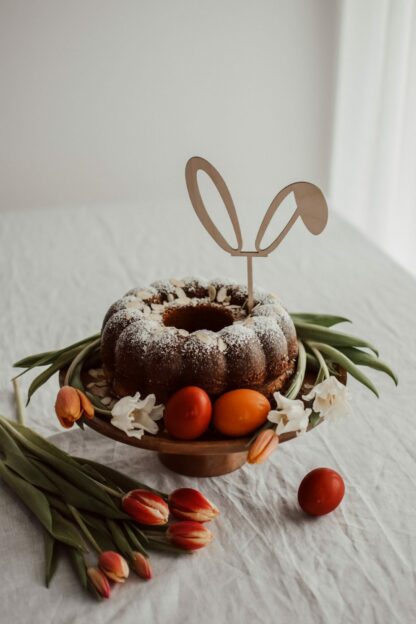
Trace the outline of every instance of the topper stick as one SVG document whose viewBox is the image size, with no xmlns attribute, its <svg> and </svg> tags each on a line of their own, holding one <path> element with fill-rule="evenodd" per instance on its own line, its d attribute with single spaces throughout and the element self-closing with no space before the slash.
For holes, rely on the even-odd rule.
<svg viewBox="0 0 416 624">
<path fill-rule="evenodd" d="M 310 182 L 297 182 L 284 187 L 273 199 L 260 225 L 255 241 L 255 251 L 244 251 L 240 226 L 236 210 L 228 187 L 220 174 L 211 163 L 200 157 L 195 156 L 189 159 L 186 165 L 185 174 L 188 193 L 195 212 L 204 227 L 219 246 L 233 256 L 247 256 L 247 285 L 248 297 L 247 304 L 249 313 L 254 306 L 253 283 L 253 257 L 266 257 L 282 242 L 299 217 L 310 232 L 315 235 L 320 234 L 326 226 L 328 217 L 328 208 L 323 194 L 319 188 Z M 197 174 L 200 169 L 208 175 L 215 186 L 223 201 L 231 222 L 236 237 L 237 247 L 230 245 L 213 222 L 204 204 L 198 185 Z M 290 193 L 294 194 L 296 209 L 285 226 L 273 242 L 263 249 L 261 244 L 266 231 L 275 213 L 282 202 Z"/>
<path fill-rule="evenodd" d="M 247 305 L 249 314 L 252 309 L 254 304 L 253 287 L 253 265 L 252 261 L 253 257 L 251 255 L 247 255 L 247 280 L 248 294 L 248 298 Z"/>
</svg>

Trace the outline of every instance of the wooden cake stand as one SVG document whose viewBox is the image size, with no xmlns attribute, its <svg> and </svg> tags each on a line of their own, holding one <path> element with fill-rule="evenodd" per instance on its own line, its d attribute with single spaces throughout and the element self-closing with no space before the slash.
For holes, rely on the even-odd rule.
<svg viewBox="0 0 416 624">
<path fill-rule="evenodd" d="M 253 435 L 242 438 L 227 438 L 216 432 L 209 432 L 197 440 L 191 441 L 183 441 L 175 440 L 168 436 L 167 432 L 162 430 L 157 435 L 153 435 L 145 433 L 141 439 L 127 436 L 124 432 L 112 426 L 106 416 L 97 413 L 91 420 L 85 419 L 85 424 L 101 434 L 120 442 L 139 448 L 157 452 L 161 463 L 171 470 L 180 474 L 197 477 L 208 477 L 217 476 L 232 472 L 243 466 L 247 459 L 249 442 Z M 312 373 L 307 371 L 304 383 L 298 396 L 309 392 L 316 376 L 316 372 Z M 286 442 L 296 437 L 296 433 L 285 433 L 280 436 L 280 443 Z M 84 386 L 91 381 L 85 366 L 81 374 Z M 346 385 L 347 374 L 345 370 L 340 370 L 337 378 Z M 61 371 L 60 378 L 60 385 L 62 385 L 65 371 Z M 313 427 L 309 426 L 308 432 L 323 421 L 321 418 Z"/>
</svg>

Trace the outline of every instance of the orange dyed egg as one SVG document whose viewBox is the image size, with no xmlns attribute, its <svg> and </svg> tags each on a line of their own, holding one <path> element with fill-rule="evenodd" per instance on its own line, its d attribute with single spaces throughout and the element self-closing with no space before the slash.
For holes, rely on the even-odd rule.
<svg viewBox="0 0 416 624">
<path fill-rule="evenodd" d="M 245 436 L 253 432 L 267 420 L 268 413 L 271 409 L 270 403 L 266 397 L 260 393 L 256 391 L 248 389 L 238 389 L 226 393 L 219 397 L 215 402 L 213 408 L 213 419 L 214 425 L 217 430 L 225 435 L 233 437 Z"/>
</svg>

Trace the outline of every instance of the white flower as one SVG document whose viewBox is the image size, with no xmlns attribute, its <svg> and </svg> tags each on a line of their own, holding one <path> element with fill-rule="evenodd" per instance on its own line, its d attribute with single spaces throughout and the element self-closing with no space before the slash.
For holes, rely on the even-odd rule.
<svg viewBox="0 0 416 624">
<path fill-rule="evenodd" d="M 268 420 L 277 424 L 276 431 L 278 435 L 289 432 L 305 432 L 309 423 L 309 416 L 312 410 L 310 408 L 306 409 L 305 408 L 303 401 L 289 399 L 281 394 L 279 391 L 273 394 L 277 404 L 277 410 L 271 410 L 268 415 Z"/>
<path fill-rule="evenodd" d="M 305 401 L 313 400 L 313 410 L 325 418 L 335 418 L 343 416 L 351 411 L 348 401 L 348 395 L 346 386 L 340 383 L 336 377 L 331 376 L 317 385 L 306 395 L 302 397 Z"/>
<path fill-rule="evenodd" d="M 155 421 L 159 420 L 163 417 L 164 405 L 155 405 L 156 401 L 155 395 L 151 394 L 140 401 L 140 393 L 137 393 L 133 396 L 127 396 L 120 399 L 113 407 L 111 411 L 112 417 L 111 424 L 125 432 L 130 437 L 135 437 L 139 439 L 144 435 L 144 430 L 155 435 L 159 429 Z"/>
</svg>

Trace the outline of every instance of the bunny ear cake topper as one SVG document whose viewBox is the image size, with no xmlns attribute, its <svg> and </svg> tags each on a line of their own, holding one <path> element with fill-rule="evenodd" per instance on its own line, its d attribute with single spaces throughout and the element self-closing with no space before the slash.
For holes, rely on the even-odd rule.
<svg viewBox="0 0 416 624">
<path fill-rule="evenodd" d="M 247 261 L 248 306 L 249 312 L 253 306 L 253 276 L 252 261 L 253 257 L 265 257 L 274 250 L 283 240 L 299 217 L 311 234 L 318 235 L 323 231 L 327 223 L 328 217 L 328 209 L 324 195 L 318 187 L 308 182 L 298 182 L 292 183 L 280 190 L 271 203 L 259 228 L 255 241 L 255 251 L 249 251 L 243 250 L 243 241 L 237 213 L 229 190 L 221 175 L 213 165 L 203 158 L 195 156 L 189 159 L 186 165 L 185 173 L 187 188 L 192 205 L 201 223 L 218 245 L 233 256 L 245 256 Z M 198 185 L 197 175 L 199 170 L 204 171 L 211 179 L 223 201 L 230 219 L 236 237 L 237 247 L 232 247 L 218 229 L 212 220 L 204 204 Z M 266 231 L 273 217 L 280 205 L 293 192 L 296 204 L 296 209 L 286 225 L 272 243 L 265 247 L 261 246 Z"/>
</svg>

